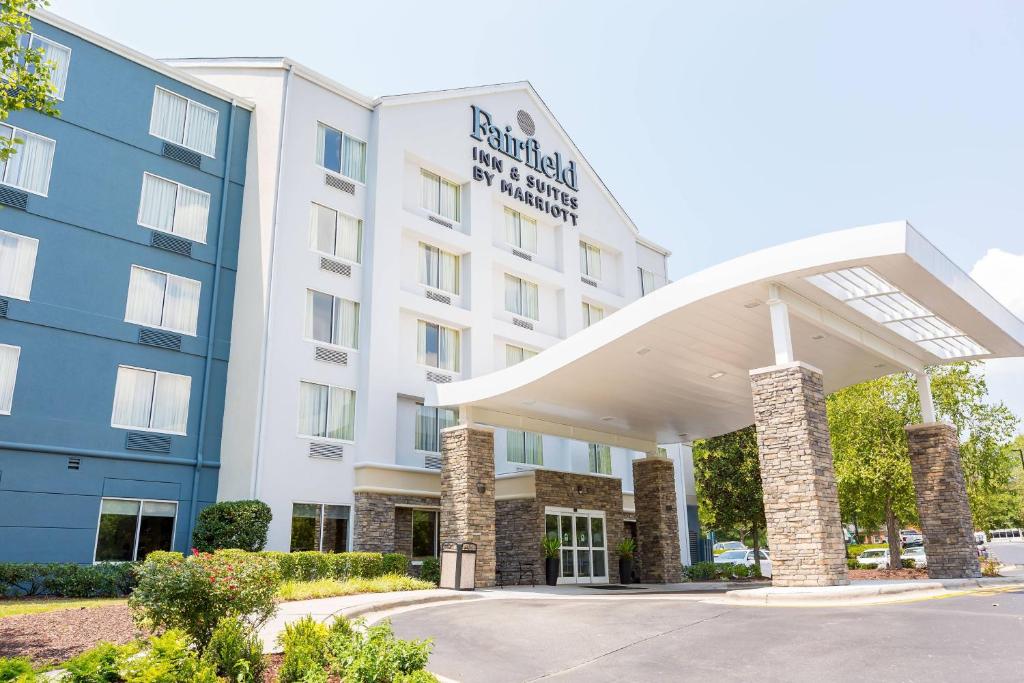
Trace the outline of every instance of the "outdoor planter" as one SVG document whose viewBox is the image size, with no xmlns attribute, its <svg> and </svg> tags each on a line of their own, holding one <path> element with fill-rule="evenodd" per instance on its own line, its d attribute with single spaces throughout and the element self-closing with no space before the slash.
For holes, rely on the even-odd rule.
<svg viewBox="0 0 1024 683">
<path fill-rule="evenodd" d="M 559 576 L 560 562 L 559 558 L 555 557 L 547 557 L 545 560 L 545 570 L 546 584 L 549 586 L 553 586 L 557 585 L 557 581 Z"/>
<path fill-rule="evenodd" d="M 633 573 L 633 558 L 620 557 L 619 562 L 619 579 L 620 583 L 632 583 Z"/>
</svg>

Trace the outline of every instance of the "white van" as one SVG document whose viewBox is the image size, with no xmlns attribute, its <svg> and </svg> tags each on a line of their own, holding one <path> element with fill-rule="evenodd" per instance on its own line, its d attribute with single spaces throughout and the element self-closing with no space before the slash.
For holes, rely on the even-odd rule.
<svg viewBox="0 0 1024 683">
<path fill-rule="evenodd" d="M 988 534 L 990 542 L 1024 542 L 1024 532 L 1019 528 L 1012 528 L 1008 529 L 1002 529 L 990 530 Z"/>
</svg>

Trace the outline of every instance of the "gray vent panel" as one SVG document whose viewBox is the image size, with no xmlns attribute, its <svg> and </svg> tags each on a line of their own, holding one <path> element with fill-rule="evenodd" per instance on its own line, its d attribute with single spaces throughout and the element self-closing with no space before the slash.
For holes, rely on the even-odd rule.
<svg viewBox="0 0 1024 683">
<path fill-rule="evenodd" d="M 320 269 L 326 271 L 346 277 L 351 277 L 352 270 L 350 265 L 327 258 L 321 256 L 320 263 Z"/>
<path fill-rule="evenodd" d="M 348 365 L 348 355 L 346 352 L 324 347 L 316 346 L 314 354 L 314 360 L 340 365 Z"/>
<path fill-rule="evenodd" d="M 452 301 L 451 297 L 428 289 L 425 293 L 426 298 L 435 301 L 446 304 L 451 305 Z"/>
<path fill-rule="evenodd" d="M 192 245 L 190 241 L 164 233 L 157 231 L 153 231 L 151 237 L 151 246 L 169 251 L 175 253 L 191 257 Z"/>
<path fill-rule="evenodd" d="M 141 432 L 128 432 L 126 439 L 126 450 L 143 451 L 157 453 L 170 453 L 171 438 L 166 435 L 153 434 Z"/>
<path fill-rule="evenodd" d="M 79 470 L 81 463 L 81 458 L 77 457 L 69 457 L 67 461 L 67 470 Z"/>
<path fill-rule="evenodd" d="M 452 381 L 452 377 L 451 376 L 436 372 L 428 371 L 426 374 L 426 380 L 430 382 L 437 383 L 448 383 Z"/>
<path fill-rule="evenodd" d="M 353 182 L 340 178 L 331 174 L 325 174 L 325 184 L 330 187 L 334 188 L 353 195 L 355 194 L 356 186 Z"/>
<path fill-rule="evenodd" d="M 27 208 L 28 197 L 28 193 L 6 186 L 0 186 L 0 203 L 13 208 L 24 210 Z"/>
<path fill-rule="evenodd" d="M 177 351 L 181 349 L 182 337 L 178 334 L 144 328 L 139 330 L 138 341 L 141 344 Z"/>
<path fill-rule="evenodd" d="M 530 330 L 534 329 L 533 323 L 519 318 L 513 318 L 513 324 L 519 327 Z"/>
<path fill-rule="evenodd" d="M 424 455 L 424 464 L 425 468 L 439 470 L 442 468 L 442 463 L 440 455 Z"/>
<path fill-rule="evenodd" d="M 7 318 L 8 314 L 9 301 L 4 298 L 0 298 L 0 318 Z"/>
<path fill-rule="evenodd" d="M 343 458 L 344 452 L 344 446 L 337 444 L 318 442 L 309 442 L 309 457 L 339 460 Z"/>
<path fill-rule="evenodd" d="M 599 285 L 596 281 L 584 276 L 581 276 L 581 280 L 582 282 L 591 286 L 596 287 Z"/>
<path fill-rule="evenodd" d="M 512 251 L 513 254 L 518 257 L 524 259 L 531 262 L 533 258 L 532 255 L 526 252 L 513 248 Z"/>
<path fill-rule="evenodd" d="M 199 153 L 169 142 L 164 142 L 162 150 L 162 155 L 173 160 L 198 168 L 201 166 L 202 157 Z"/>
<path fill-rule="evenodd" d="M 431 221 L 446 227 L 449 228 L 453 228 L 453 224 L 436 216 L 432 215 L 428 215 L 427 218 Z"/>
</svg>

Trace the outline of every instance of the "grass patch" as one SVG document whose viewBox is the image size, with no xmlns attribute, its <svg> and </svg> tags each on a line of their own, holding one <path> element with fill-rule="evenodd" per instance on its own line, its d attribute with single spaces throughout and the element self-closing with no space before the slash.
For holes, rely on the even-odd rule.
<svg viewBox="0 0 1024 683">
<path fill-rule="evenodd" d="M 403 575 L 392 574 L 373 578 L 354 578 L 343 581 L 333 580 L 297 581 L 286 581 L 280 587 L 276 596 L 283 601 L 302 600 L 371 593 L 424 590 L 436 588 L 433 583 Z"/>
<path fill-rule="evenodd" d="M 86 599 L 72 598 L 12 598 L 10 599 L 0 599 L 0 618 L 8 616 L 49 612 L 70 609 L 77 609 L 101 607 L 126 604 L 126 598 L 90 598 Z"/>
<path fill-rule="evenodd" d="M 852 544 L 847 546 L 847 554 L 848 558 L 856 558 L 861 553 L 866 550 L 873 549 L 881 549 L 888 548 L 888 544 Z"/>
</svg>

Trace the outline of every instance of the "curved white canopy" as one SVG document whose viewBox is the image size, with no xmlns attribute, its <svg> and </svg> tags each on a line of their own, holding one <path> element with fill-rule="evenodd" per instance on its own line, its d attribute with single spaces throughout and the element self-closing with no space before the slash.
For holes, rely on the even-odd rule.
<svg viewBox="0 0 1024 683">
<path fill-rule="evenodd" d="M 788 308 L 795 359 L 822 369 L 827 392 L 893 372 L 960 360 L 1024 355 L 1024 325 L 905 221 L 829 233 L 748 254 L 685 277 L 650 294 L 518 365 L 460 382 L 436 386 L 430 405 L 462 406 L 477 422 L 527 429 L 644 450 L 656 443 L 674 443 L 728 432 L 753 423 L 749 371 L 775 364 L 768 300 L 771 286 Z"/>
</svg>

